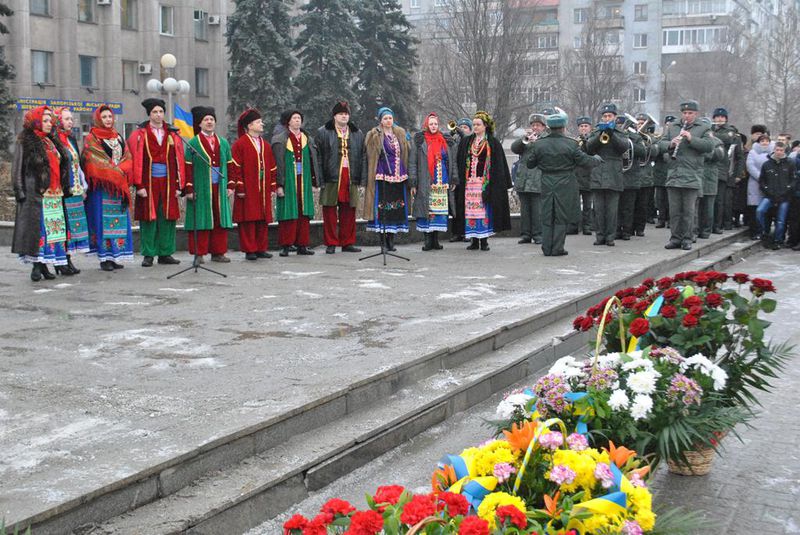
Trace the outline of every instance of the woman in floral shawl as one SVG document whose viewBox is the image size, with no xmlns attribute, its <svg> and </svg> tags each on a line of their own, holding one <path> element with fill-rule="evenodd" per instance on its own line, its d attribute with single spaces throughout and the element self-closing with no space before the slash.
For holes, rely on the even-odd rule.
<svg viewBox="0 0 800 535">
<path fill-rule="evenodd" d="M 54 279 L 55 275 L 48 270 L 47 265 L 62 266 L 67 265 L 66 244 L 69 236 L 64 215 L 63 196 L 69 196 L 68 156 L 61 144 L 55 136 L 52 111 L 47 106 L 40 106 L 25 113 L 23 129 L 18 138 L 18 146 L 15 151 L 12 172 L 13 189 L 17 201 L 12 251 L 18 255 L 21 262 L 32 263 L 31 280 Z"/>
<path fill-rule="evenodd" d="M 133 246 L 129 208 L 130 204 L 130 175 L 132 160 L 123 138 L 114 128 L 114 113 L 108 106 L 102 105 L 96 109 L 93 115 L 93 126 L 85 141 L 81 161 L 89 185 L 86 209 L 90 233 L 90 254 L 97 254 L 101 270 L 111 271 L 124 268 L 117 261 L 133 260 Z"/>
</svg>

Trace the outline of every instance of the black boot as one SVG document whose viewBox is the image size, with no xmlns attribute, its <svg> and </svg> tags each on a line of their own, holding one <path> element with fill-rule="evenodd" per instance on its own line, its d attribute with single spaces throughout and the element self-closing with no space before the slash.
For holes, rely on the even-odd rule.
<svg viewBox="0 0 800 535">
<path fill-rule="evenodd" d="M 64 276 L 71 276 L 75 274 L 69 265 L 56 265 L 58 266 L 54 266 L 55 273 Z"/>
<path fill-rule="evenodd" d="M 471 238 L 471 242 L 469 246 L 467 246 L 468 251 L 469 250 L 478 250 L 479 248 L 479 242 L 478 238 Z"/>
<path fill-rule="evenodd" d="M 73 274 L 78 274 L 80 273 L 80 269 L 76 268 L 72 262 L 71 260 L 71 256 L 68 255 L 67 258 L 68 263 L 68 267 L 71 269 Z"/>
<path fill-rule="evenodd" d="M 397 250 L 395 246 L 395 235 L 392 233 L 386 233 L 386 250 L 390 252 L 393 252 Z"/>
<path fill-rule="evenodd" d="M 41 271 L 42 264 L 38 262 L 34 262 L 32 268 L 30 276 L 32 281 L 37 282 L 42 279 L 42 269 Z"/>
<path fill-rule="evenodd" d="M 433 240 L 432 233 L 424 233 L 424 244 L 422 247 L 422 251 L 429 251 L 433 249 Z"/>
<path fill-rule="evenodd" d="M 439 235 L 438 237 L 439 232 L 435 231 L 431 234 L 433 234 L 433 246 L 435 250 L 442 250 L 443 246 L 439 243 Z"/>
<path fill-rule="evenodd" d="M 56 278 L 56 275 L 50 272 L 46 264 L 42 263 L 40 263 L 42 276 L 47 280 L 52 280 Z"/>
<path fill-rule="evenodd" d="M 480 247 L 481 251 L 489 251 L 490 249 L 488 242 L 488 238 L 481 238 L 480 241 Z"/>
<path fill-rule="evenodd" d="M 102 261 L 100 264 L 100 269 L 107 272 L 113 272 L 114 270 L 113 262 L 111 261 Z"/>
</svg>

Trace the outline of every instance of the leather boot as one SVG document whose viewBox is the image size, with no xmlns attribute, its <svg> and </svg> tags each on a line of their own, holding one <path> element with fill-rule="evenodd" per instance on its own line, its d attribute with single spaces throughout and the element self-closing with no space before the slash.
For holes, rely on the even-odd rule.
<svg viewBox="0 0 800 535">
<path fill-rule="evenodd" d="M 42 263 L 40 263 L 42 276 L 47 280 L 52 280 L 56 278 L 56 275 L 50 272 L 46 264 Z"/>
<path fill-rule="evenodd" d="M 396 248 L 394 243 L 395 241 L 395 237 L 393 233 L 386 233 L 386 249 L 387 251 L 392 252 L 396 251 Z"/>
<path fill-rule="evenodd" d="M 429 251 L 433 249 L 433 240 L 432 233 L 424 233 L 424 244 L 422 247 L 422 251 Z"/>
<path fill-rule="evenodd" d="M 478 238 L 471 238 L 471 242 L 469 246 L 467 246 L 468 251 L 469 250 L 478 250 L 479 248 L 479 242 Z"/>
<path fill-rule="evenodd" d="M 41 263 L 35 262 L 32 267 L 30 277 L 32 281 L 37 282 L 42 279 Z"/>
<path fill-rule="evenodd" d="M 480 241 L 480 247 L 481 251 L 489 251 L 490 249 L 488 242 L 488 238 L 481 238 Z"/>
<path fill-rule="evenodd" d="M 433 235 L 433 246 L 435 250 L 442 250 L 443 246 L 439 243 L 439 238 L 438 234 L 440 232 L 436 231 L 432 233 Z"/>
<path fill-rule="evenodd" d="M 80 269 L 76 268 L 72 262 L 71 258 L 68 254 L 67 258 L 68 262 L 68 267 L 72 270 L 73 274 L 78 274 L 80 273 Z"/>
</svg>

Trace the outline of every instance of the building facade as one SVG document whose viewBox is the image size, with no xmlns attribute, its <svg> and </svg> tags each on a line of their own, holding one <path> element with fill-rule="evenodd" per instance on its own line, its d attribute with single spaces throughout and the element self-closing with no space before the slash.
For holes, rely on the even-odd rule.
<svg viewBox="0 0 800 535">
<path fill-rule="evenodd" d="M 91 109 L 94 102 L 107 102 L 120 111 L 117 127 L 128 134 L 135 125 L 147 117 L 139 102 L 153 95 L 146 90 L 147 81 L 152 78 L 164 79 L 169 76 L 188 81 L 192 88 L 188 94 L 175 96 L 174 102 L 187 110 L 196 105 L 215 106 L 222 130 L 226 128 L 228 62 L 225 44 L 226 17 L 233 11 L 233 0 L 6 0 L 7 4 L 15 13 L 6 20 L 11 34 L 0 37 L 7 61 L 16 68 L 16 79 L 10 82 L 11 91 L 18 100 L 17 128 L 26 108 L 47 101 L 53 104 L 73 100 L 79 129 L 86 133 L 91 126 Z M 176 67 L 168 71 L 160 67 L 160 57 L 169 52 L 178 58 Z"/>
</svg>

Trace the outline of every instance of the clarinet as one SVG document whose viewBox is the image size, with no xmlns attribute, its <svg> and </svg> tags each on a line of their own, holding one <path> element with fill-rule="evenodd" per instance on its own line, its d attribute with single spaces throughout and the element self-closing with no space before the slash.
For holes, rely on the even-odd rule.
<svg viewBox="0 0 800 535">
<path fill-rule="evenodd" d="M 681 143 L 684 138 L 682 136 L 675 144 L 673 149 L 671 153 L 670 154 L 671 159 L 673 160 L 677 159 L 677 154 Z M 686 126 L 687 126 L 686 123 L 681 123 L 680 126 L 681 131 L 683 131 Z"/>
</svg>

